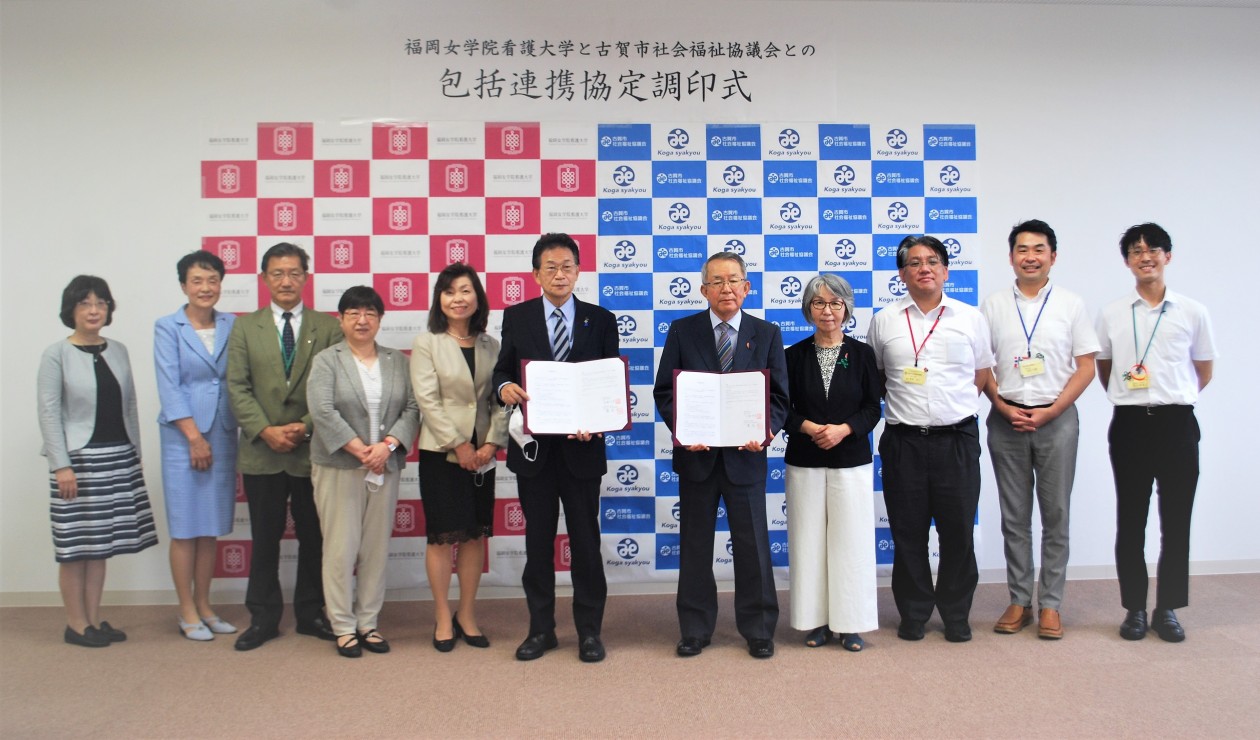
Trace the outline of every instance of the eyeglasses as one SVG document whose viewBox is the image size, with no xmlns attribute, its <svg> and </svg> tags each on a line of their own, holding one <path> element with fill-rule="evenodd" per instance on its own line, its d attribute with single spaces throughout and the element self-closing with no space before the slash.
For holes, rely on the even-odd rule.
<svg viewBox="0 0 1260 740">
<path fill-rule="evenodd" d="M 1166 250 L 1160 247 L 1150 247 L 1146 248 L 1128 248 L 1127 255 L 1130 259 L 1135 257 L 1142 258 L 1148 256 L 1155 258 L 1162 256 Z"/>
<path fill-rule="evenodd" d="M 714 280 L 703 284 L 720 291 L 729 286 L 732 290 L 736 289 L 747 280 L 739 277 L 739 279 L 723 280 Z"/>
<path fill-rule="evenodd" d="M 574 263 L 570 263 L 558 264 L 548 263 L 541 268 L 542 273 L 549 276 L 553 276 L 558 272 L 567 275 L 572 275 L 577 271 L 578 265 Z"/>
<path fill-rule="evenodd" d="M 279 270 L 275 270 L 270 272 L 266 273 L 267 278 L 272 281 L 278 282 L 286 278 L 295 281 L 302 280 L 307 273 L 303 270 L 291 270 L 287 271 Z"/>
<path fill-rule="evenodd" d="M 379 314 L 374 311 L 346 310 L 342 315 L 342 317 L 356 323 L 361 319 L 365 319 L 371 322 L 379 319 Z"/>
<path fill-rule="evenodd" d="M 834 301 L 828 302 L 820 299 L 812 300 L 810 304 L 813 310 L 820 312 L 827 308 L 831 309 L 832 313 L 838 313 L 847 306 L 843 301 Z"/>
<path fill-rule="evenodd" d="M 926 260 L 912 260 L 904 264 L 903 269 L 917 270 L 926 265 L 930 268 L 934 269 L 942 265 L 942 261 L 938 258 L 933 257 Z"/>
<path fill-rule="evenodd" d="M 78 308 L 89 310 L 94 309 L 103 311 L 108 309 L 108 304 L 106 301 L 98 300 L 93 301 L 91 300 L 85 299 L 80 301 L 76 304 Z"/>
</svg>

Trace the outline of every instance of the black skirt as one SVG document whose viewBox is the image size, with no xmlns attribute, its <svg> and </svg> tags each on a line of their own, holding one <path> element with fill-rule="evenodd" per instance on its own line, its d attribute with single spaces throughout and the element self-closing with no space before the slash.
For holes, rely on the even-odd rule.
<svg viewBox="0 0 1260 740">
<path fill-rule="evenodd" d="M 492 536 L 493 529 L 495 486 L 495 470 L 481 474 L 465 471 L 458 464 L 447 461 L 445 452 L 419 450 L 418 468 L 420 493 L 425 517 L 428 544 L 449 545 Z"/>
</svg>

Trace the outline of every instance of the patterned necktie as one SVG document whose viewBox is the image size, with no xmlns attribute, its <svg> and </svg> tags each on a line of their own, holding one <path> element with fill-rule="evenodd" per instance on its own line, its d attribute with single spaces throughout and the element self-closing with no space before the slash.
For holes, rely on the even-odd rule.
<svg viewBox="0 0 1260 740">
<path fill-rule="evenodd" d="M 734 349 L 730 324 L 721 321 L 718 326 L 720 336 L 717 349 L 722 372 L 730 372 L 733 366 L 733 359 Z"/>
<path fill-rule="evenodd" d="M 569 335 L 564 320 L 562 311 L 556 307 L 551 314 L 555 322 L 551 339 L 551 346 L 554 360 L 562 362 L 566 360 L 569 354 L 570 348 L 570 342 Z"/>
<path fill-rule="evenodd" d="M 282 314 L 284 321 L 284 325 L 281 336 L 285 373 L 287 378 L 290 376 L 295 352 L 296 341 L 291 321 L 293 314 L 287 311 Z"/>
</svg>

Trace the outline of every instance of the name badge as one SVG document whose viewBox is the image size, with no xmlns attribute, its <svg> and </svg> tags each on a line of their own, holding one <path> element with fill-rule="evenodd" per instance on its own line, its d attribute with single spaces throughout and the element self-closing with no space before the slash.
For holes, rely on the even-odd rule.
<svg viewBox="0 0 1260 740">
<path fill-rule="evenodd" d="M 1019 364 L 1019 370 L 1022 377 L 1031 377 L 1041 375 L 1045 373 L 1045 364 L 1042 358 L 1037 357 L 1035 358 L 1022 358 Z"/>
<path fill-rule="evenodd" d="M 927 370 L 913 367 L 908 367 L 903 369 L 903 381 L 908 384 L 919 385 L 924 385 L 926 382 Z"/>
<path fill-rule="evenodd" d="M 1128 390 L 1141 390 L 1150 388 L 1150 378 L 1147 370 L 1142 364 L 1136 364 L 1130 370 L 1122 375 L 1125 385 Z"/>
</svg>

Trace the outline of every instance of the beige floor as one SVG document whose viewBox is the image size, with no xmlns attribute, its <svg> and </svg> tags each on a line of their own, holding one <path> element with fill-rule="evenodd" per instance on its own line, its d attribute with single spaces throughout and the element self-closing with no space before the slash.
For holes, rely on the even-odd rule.
<svg viewBox="0 0 1260 740">
<path fill-rule="evenodd" d="M 1180 612 L 1189 637 L 1181 644 L 1121 641 L 1115 631 L 1122 616 L 1112 581 L 1074 581 L 1069 584 L 1064 641 L 1040 641 L 1032 630 L 1013 636 L 993 634 L 990 624 L 1006 605 L 1004 585 L 981 585 L 972 611 L 975 640 L 962 646 L 945 642 L 936 621 L 923 642 L 908 643 L 895 638 L 896 616 L 887 588 L 880 591 L 881 627 L 862 654 L 847 654 L 835 645 L 807 650 L 787 624 L 785 591 L 777 655 L 767 662 L 750 659 L 734 629 L 730 594 L 723 594 L 718 635 L 702 656 L 675 658 L 676 625 L 670 596 L 626 596 L 611 598 L 603 634 L 610 654 L 602 665 L 580 664 L 568 613 L 561 618 L 561 648 L 530 664 L 512 659 L 527 615 L 520 599 L 484 601 L 480 622 L 495 644 L 486 651 L 460 645 L 449 655 L 431 649 L 431 602 L 388 603 L 381 626 L 394 645 L 392 654 L 349 660 L 338 657 L 330 644 L 290 632 L 250 653 L 236 653 L 229 638 L 201 644 L 180 638 L 173 607 L 110 607 L 105 618 L 129 631 L 130 641 L 95 651 L 63 644 L 60 608 L 0 608 L 0 733 L 4 738 L 369 737 L 1235 737 L 1260 737 L 1260 575 L 1196 576 L 1191 586 L 1194 606 Z M 242 606 L 222 606 L 221 615 L 244 624 Z"/>
</svg>

